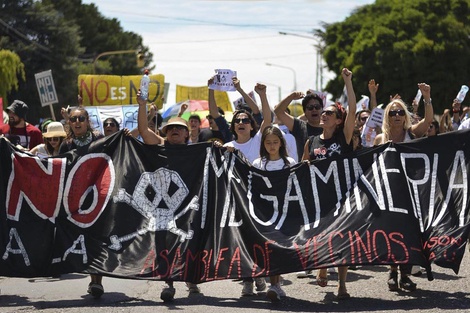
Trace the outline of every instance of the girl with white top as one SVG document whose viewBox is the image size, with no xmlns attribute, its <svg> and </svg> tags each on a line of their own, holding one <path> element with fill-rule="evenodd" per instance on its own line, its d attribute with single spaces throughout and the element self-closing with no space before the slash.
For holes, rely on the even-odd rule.
<svg viewBox="0 0 470 313">
<path fill-rule="evenodd" d="M 261 142 L 259 151 L 260 157 L 254 160 L 253 165 L 256 168 L 268 171 L 273 171 L 288 168 L 297 163 L 294 159 L 288 156 L 285 139 L 281 130 L 274 126 L 267 126 L 262 133 Z M 277 302 L 281 300 L 281 298 L 286 296 L 280 285 L 280 275 L 273 276 L 270 276 L 270 286 L 267 292 L 267 297 L 273 302 Z"/>
<path fill-rule="evenodd" d="M 262 105 L 262 110 L 263 120 L 261 123 L 260 129 L 258 132 L 258 125 L 252 115 L 244 109 L 234 112 L 230 128 L 235 140 L 226 143 L 222 146 L 227 148 L 227 150 L 232 152 L 237 148 L 251 164 L 259 157 L 261 142 L 261 134 L 266 127 L 271 124 L 271 112 L 266 94 L 266 86 L 259 83 L 255 87 L 255 91 L 260 97 Z M 241 294 L 243 296 L 254 296 L 253 283 L 253 278 L 249 277 L 243 279 L 243 288 Z M 256 291 L 265 291 L 266 285 L 264 278 L 255 278 Z M 209 89 L 209 106 L 215 107 L 215 100 L 213 90 Z M 254 104 L 254 100 L 249 97 L 246 93 L 242 92 L 245 102 Z M 237 90 L 241 90 L 239 79 L 233 77 L 234 84 L 238 86 Z M 211 114 L 216 111 L 212 110 Z M 209 84 L 212 82 L 209 79 Z"/>
</svg>

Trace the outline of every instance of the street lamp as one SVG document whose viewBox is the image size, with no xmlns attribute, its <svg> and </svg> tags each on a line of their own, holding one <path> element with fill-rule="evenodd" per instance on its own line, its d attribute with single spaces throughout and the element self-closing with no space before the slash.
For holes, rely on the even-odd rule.
<svg viewBox="0 0 470 313">
<path fill-rule="evenodd" d="M 100 57 L 108 55 L 124 54 L 135 53 L 135 54 L 139 53 L 140 50 L 117 50 L 115 51 L 109 51 L 98 54 L 95 58 L 93 62 L 93 72 L 95 75 L 96 71 L 96 63 Z"/>
<path fill-rule="evenodd" d="M 297 91 L 297 85 L 296 72 L 293 68 L 285 66 L 270 63 L 266 63 L 267 66 L 271 66 L 276 67 L 287 69 L 291 71 L 292 71 L 294 80 L 293 91 Z"/>
</svg>

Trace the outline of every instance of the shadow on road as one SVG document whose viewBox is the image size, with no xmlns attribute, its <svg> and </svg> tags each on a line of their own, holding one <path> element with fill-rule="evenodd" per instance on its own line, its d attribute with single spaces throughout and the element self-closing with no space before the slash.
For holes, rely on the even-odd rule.
<svg viewBox="0 0 470 313">
<path fill-rule="evenodd" d="M 102 309 L 114 309 L 136 307 L 153 307 L 164 306 L 171 310 L 176 310 L 188 308 L 197 309 L 198 306 L 207 306 L 218 307 L 230 310 L 241 308 L 245 309 L 299 312 L 355 312 L 364 311 L 368 312 L 383 311 L 412 310 L 418 308 L 422 310 L 430 309 L 455 310 L 470 308 L 470 294 L 466 292 L 451 293 L 443 291 L 434 291 L 418 290 L 412 293 L 402 292 L 397 294 L 402 298 L 398 300 L 387 300 L 362 297 L 356 297 L 342 301 L 337 301 L 333 292 L 326 292 L 324 299 L 320 302 L 313 302 L 287 297 L 280 303 L 275 304 L 268 302 L 263 292 L 257 296 L 240 298 L 232 297 L 211 297 L 200 294 L 177 299 L 173 302 L 168 304 L 157 301 L 152 301 L 129 297 L 122 293 L 108 293 L 102 298 L 97 300 L 87 295 L 75 300 L 42 301 L 30 302 L 28 298 L 11 295 L 0 296 L 0 305 L 8 308 L 33 307 L 38 310 L 51 309 L 86 308 L 98 307 Z"/>
</svg>

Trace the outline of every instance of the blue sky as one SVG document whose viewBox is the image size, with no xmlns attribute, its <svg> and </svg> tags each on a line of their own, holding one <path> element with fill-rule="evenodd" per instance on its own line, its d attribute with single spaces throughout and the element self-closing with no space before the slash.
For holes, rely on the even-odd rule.
<svg viewBox="0 0 470 313">
<path fill-rule="evenodd" d="M 94 1 L 83 0 L 83 3 L 94 3 L 105 17 L 118 19 L 124 30 L 138 33 L 143 37 L 145 46 L 149 46 L 154 56 L 155 73 L 165 74 L 165 81 L 170 83 L 170 92 L 167 98 L 169 106 L 175 102 L 175 85 L 196 86 L 204 86 L 217 68 L 224 68 L 236 70 L 242 86 L 248 93 L 257 82 L 266 83 L 268 90 L 268 97 L 272 106 L 278 102 L 279 91 L 284 98 L 297 86 L 297 90 L 316 89 L 316 73 L 315 40 L 301 36 L 310 37 L 313 29 L 320 28 L 322 22 L 331 23 L 343 21 L 357 7 L 375 2 L 371 0 L 300 0 L 296 1 L 252 0 L 227 1 L 223 0 L 199 0 L 143 1 L 104 0 Z M 331 74 L 324 71 L 324 86 Z M 240 95 L 235 92 L 229 94 L 233 101 Z M 280 31 L 298 35 L 279 35 Z M 266 63 L 274 64 L 267 67 Z"/>
</svg>

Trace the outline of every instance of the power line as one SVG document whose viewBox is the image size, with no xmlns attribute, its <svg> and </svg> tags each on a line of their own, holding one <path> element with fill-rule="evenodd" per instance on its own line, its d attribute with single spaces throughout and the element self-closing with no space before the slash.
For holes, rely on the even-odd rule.
<svg viewBox="0 0 470 313">
<path fill-rule="evenodd" d="M 258 39 L 269 38 L 280 37 L 275 35 L 271 35 L 269 36 L 262 36 L 248 37 L 228 38 L 218 39 L 198 40 L 173 41 L 169 42 L 151 42 L 147 44 L 178 44 L 197 43 L 214 42 L 235 41 L 245 40 Z"/>
<path fill-rule="evenodd" d="M 247 58 L 241 58 L 237 59 L 233 58 L 221 59 L 212 59 L 204 60 L 198 59 L 190 60 L 174 59 L 176 60 L 166 59 L 158 59 L 158 62 L 176 62 L 180 63 L 189 62 L 208 62 L 213 61 L 217 62 L 228 61 L 243 61 L 260 60 L 275 59 L 288 57 L 297 56 L 308 55 L 312 55 L 312 51 L 307 53 L 301 53 L 284 55 L 274 56 L 253 57 Z"/>
<path fill-rule="evenodd" d="M 5 20 L 0 19 L 0 25 L 2 25 L 8 30 L 6 31 L 11 31 L 18 36 L 36 46 L 36 47 L 41 49 L 47 52 L 51 52 L 52 51 L 48 48 L 32 40 L 25 35 L 14 28 L 4 21 Z"/>
<path fill-rule="evenodd" d="M 175 17 L 166 16 L 150 14 L 132 13 L 127 11 L 115 10 L 106 10 L 109 12 L 121 14 L 125 14 L 125 16 L 131 16 L 148 17 L 154 19 L 161 19 L 177 21 L 189 22 L 206 25 L 216 25 L 238 27 L 251 27 L 278 28 L 287 26 L 312 27 L 318 27 L 318 24 L 307 25 L 303 23 L 297 25 L 292 23 L 291 21 L 287 24 L 256 24 L 232 23 L 220 21 L 215 21 L 195 19 L 191 18 Z M 134 22 L 128 22 L 126 23 L 153 24 L 161 24 L 161 22 L 155 21 L 143 21 L 141 20 Z"/>
</svg>

